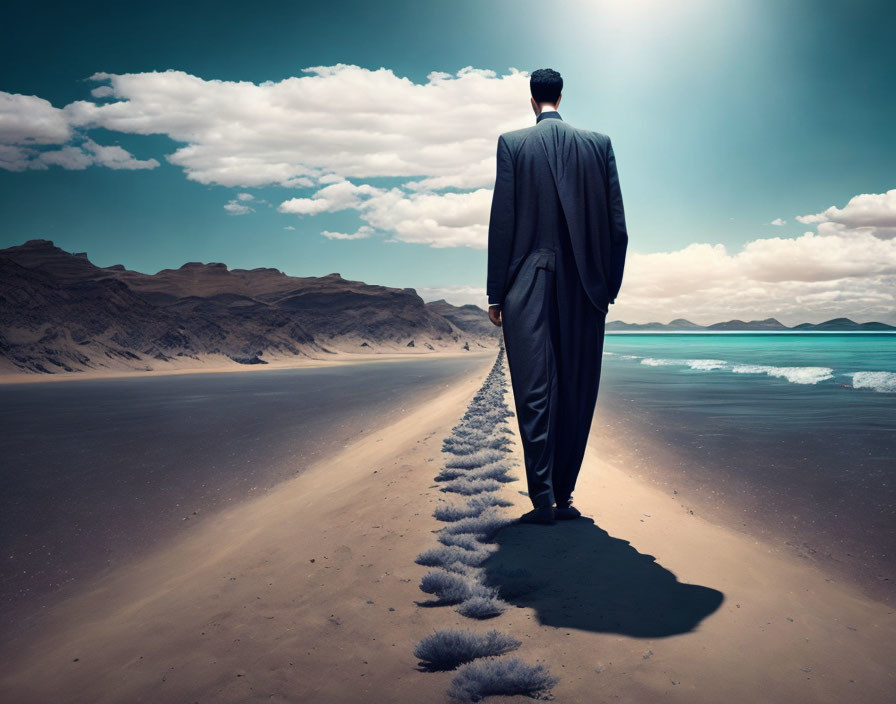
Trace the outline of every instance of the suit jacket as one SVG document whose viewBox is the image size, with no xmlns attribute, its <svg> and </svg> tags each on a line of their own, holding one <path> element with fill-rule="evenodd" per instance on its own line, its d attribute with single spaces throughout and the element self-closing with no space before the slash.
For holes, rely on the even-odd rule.
<svg viewBox="0 0 896 704">
<path fill-rule="evenodd" d="M 563 121 L 558 111 L 546 111 L 538 115 L 535 126 L 501 134 L 498 139 L 496 179 L 491 208 L 488 237 L 487 293 L 489 304 L 500 304 L 511 286 L 521 264 L 529 252 L 541 246 L 552 246 L 558 236 L 569 236 L 582 285 L 594 306 L 606 313 L 618 294 L 622 281 L 628 239 L 623 204 L 615 158 L 610 138 L 604 134 L 574 127 Z"/>
</svg>

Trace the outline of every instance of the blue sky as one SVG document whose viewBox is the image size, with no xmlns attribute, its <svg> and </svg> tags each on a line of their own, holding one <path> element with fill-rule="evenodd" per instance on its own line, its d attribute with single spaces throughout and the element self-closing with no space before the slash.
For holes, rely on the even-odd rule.
<svg viewBox="0 0 896 704">
<path fill-rule="evenodd" d="M 570 124 L 610 134 L 617 156 L 630 234 L 631 265 L 612 316 L 635 321 L 688 317 L 696 322 L 775 316 L 788 324 L 843 315 L 894 322 L 894 307 L 896 176 L 896 96 L 892 88 L 896 12 L 888 2 L 694 0 L 680 3 L 617 0 L 613 2 L 289 3 L 65 3 L 7 8 L 0 36 L 0 91 L 11 96 L 35 96 L 53 107 L 52 121 L 69 104 L 129 103 L 127 115 L 86 109 L 65 113 L 66 126 L 41 132 L 46 104 L 8 101 L 0 115 L 2 236 L 1 247 L 43 236 L 69 251 L 86 251 L 97 265 L 117 264 L 149 273 L 191 261 L 222 261 L 233 267 L 273 266 L 299 277 L 339 272 L 346 278 L 417 289 L 426 300 L 485 303 L 484 205 L 490 192 L 495 138 L 500 131 L 534 123 L 524 81 L 501 78 L 548 65 L 562 72 L 566 84 L 559 112 Z M 259 84 L 316 75 L 322 80 L 312 99 L 286 102 L 287 116 L 259 97 Z M 183 72 L 160 87 L 149 80 L 115 87 L 115 78 L 90 79 L 94 74 L 143 75 L 170 70 Z M 392 73 L 380 89 L 362 91 L 364 107 L 344 87 L 382 67 Z M 227 108 L 244 97 L 259 113 L 238 129 Z M 302 70 L 340 64 L 361 68 L 340 78 Z M 457 91 L 423 90 L 433 72 L 445 73 Z M 312 169 L 278 176 L 279 156 Z M 405 184 L 426 179 L 431 198 Z M 318 131 L 315 142 L 298 134 L 306 124 Z M 487 73 L 459 82 L 464 67 Z M 701 288 L 693 284 L 709 267 L 714 273 Z M 316 144 L 325 158 L 306 160 Z M 416 113 L 392 117 L 404 104 Z M 451 112 L 468 102 L 469 113 Z"/>
</svg>

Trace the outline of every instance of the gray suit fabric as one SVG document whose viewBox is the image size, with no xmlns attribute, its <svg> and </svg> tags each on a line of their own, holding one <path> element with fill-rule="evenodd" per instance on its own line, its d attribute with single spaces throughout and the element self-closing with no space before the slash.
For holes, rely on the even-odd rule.
<svg viewBox="0 0 896 704">
<path fill-rule="evenodd" d="M 489 226 L 487 290 L 490 304 L 501 303 L 503 334 L 525 460 L 529 496 L 534 506 L 570 504 L 593 418 L 599 385 L 606 315 L 621 286 L 628 237 L 615 159 L 609 137 L 565 124 L 557 111 L 540 113 L 535 126 L 499 136 L 497 173 Z"/>
</svg>

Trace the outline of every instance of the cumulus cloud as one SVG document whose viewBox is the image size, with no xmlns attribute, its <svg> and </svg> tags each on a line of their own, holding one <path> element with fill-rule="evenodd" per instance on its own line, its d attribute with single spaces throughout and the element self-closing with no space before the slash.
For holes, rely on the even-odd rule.
<svg viewBox="0 0 896 704">
<path fill-rule="evenodd" d="M 246 204 L 245 199 L 235 198 L 227 202 L 223 207 L 226 212 L 231 215 L 244 215 L 254 211 L 254 208 Z"/>
<path fill-rule="evenodd" d="M 393 240 L 426 244 L 435 247 L 467 246 L 478 249 L 487 248 L 487 230 L 492 191 L 486 188 L 464 193 L 437 193 L 426 191 L 408 192 L 400 188 L 382 188 L 364 184 L 357 185 L 347 181 L 340 181 L 326 186 L 307 198 L 295 198 L 282 202 L 278 208 L 280 212 L 307 215 L 350 209 L 358 210 L 363 221 L 374 228 L 393 232 Z"/>
<path fill-rule="evenodd" d="M 23 171 L 27 169 L 31 151 L 25 148 L 19 146 L 6 144 L 0 144 L 0 168 L 10 171 Z"/>
<path fill-rule="evenodd" d="M 735 318 L 746 320 L 774 317 L 787 325 L 803 322 L 819 322 L 835 317 L 846 316 L 859 321 L 874 320 L 896 324 L 896 239 L 881 239 L 868 232 L 826 234 L 808 232 L 797 238 L 764 238 L 751 241 L 732 254 L 721 244 L 696 243 L 676 251 L 641 254 L 629 251 L 623 283 L 617 302 L 610 309 L 610 318 L 634 322 L 667 322 L 680 316 L 702 325 Z"/>
<path fill-rule="evenodd" d="M 94 165 L 102 166 L 116 170 L 154 169 L 161 164 L 155 159 L 139 160 L 120 146 L 115 145 L 107 146 L 101 145 L 88 138 L 79 146 L 69 145 L 56 149 L 38 150 L 26 149 L 17 155 L 18 162 L 9 170 L 45 169 L 52 164 L 70 170 L 82 170 Z"/>
<path fill-rule="evenodd" d="M 630 247 L 622 288 L 616 303 L 610 309 L 610 318 L 634 322 L 667 322 L 681 316 L 701 325 L 736 318 L 746 320 L 773 317 L 788 325 L 804 322 L 819 322 L 844 315 L 858 321 L 877 320 L 896 325 L 896 236 L 896 189 L 880 194 L 862 194 L 851 198 L 844 208 L 831 207 L 819 214 L 796 217 L 797 221 L 818 226 L 798 237 L 768 237 L 751 240 L 734 253 L 721 244 L 695 243 L 678 250 L 640 254 Z"/>
<path fill-rule="evenodd" d="M 820 213 L 795 217 L 798 221 L 805 224 L 818 224 L 817 230 L 819 234 L 839 234 L 866 233 L 882 239 L 890 239 L 896 237 L 896 188 L 883 193 L 877 194 L 860 194 L 852 197 L 843 209 L 833 206 Z"/>
<path fill-rule="evenodd" d="M 771 225 L 778 226 L 783 226 L 786 222 L 786 221 L 779 217 L 770 222 Z"/>
<path fill-rule="evenodd" d="M 46 100 L 37 97 L 0 92 L 0 168 L 12 171 L 23 171 L 29 169 L 45 169 L 52 165 L 71 170 L 82 170 L 94 165 L 115 169 L 153 169 L 161 164 L 155 159 L 139 160 L 120 146 L 103 146 L 88 138 L 84 138 L 73 130 L 65 110 L 56 108 Z M 74 140 L 81 140 L 80 144 L 70 143 Z"/>
<path fill-rule="evenodd" d="M 83 146 L 90 155 L 94 164 L 113 169 L 123 169 L 127 170 L 150 169 L 158 167 L 160 163 L 155 159 L 139 160 L 124 149 L 116 145 L 106 146 L 100 145 L 88 138 L 85 141 Z"/>
<path fill-rule="evenodd" d="M 486 248 L 488 207 L 495 170 L 495 140 L 498 133 L 532 124 L 525 107 L 528 101 L 528 73 L 511 68 L 506 75 L 467 66 L 456 73 L 432 72 L 418 84 L 385 68 L 374 70 L 343 63 L 302 69 L 300 76 L 263 82 L 208 80 L 177 70 L 122 74 L 97 72 L 89 78 L 102 84 L 91 91 L 93 100 L 77 100 L 59 109 L 39 97 L 0 94 L 0 168 L 19 170 L 55 165 L 77 170 L 95 164 L 112 168 L 155 168 L 157 160 L 140 161 L 119 147 L 101 147 L 90 140 L 80 145 L 72 143 L 92 128 L 141 135 L 164 134 L 182 146 L 164 157 L 196 182 L 240 188 L 275 185 L 317 190 L 309 197 L 287 199 L 278 206 L 281 212 L 304 216 L 356 208 L 367 227 L 391 232 L 393 241 L 420 242 L 436 247 L 463 246 Z M 224 207 L 234 215 L 252 211 L 241 194 Z M 370 182 L 379 178 L 401 178 L 401 185 L 386 189 Z M 39 151 L 36 145 L 56 145 Z"/>
<path fill-rule="evenodd" d="M 332 183 L 317 191 L 311 198 L 293 198 L 283 202 L 278 208 L 279 212 L 301 215 L 313 215 L 325 212 L 333 212 L 352 208 L 357 209 L 363 208 L 368 199 L 385 191 L 384 189 L 365 184 L 356 185 L 346 180 L 340 180 Z"/>
<path fill-rule="evenodd" d="M 359 227 L 355 233 L 343 233 L 324 230 L 320 233 L 324 236 L 330 239 L 352 240 L 368 238 L 375 231 L 372 227 L 364 225 Z"/>
<path fill-rule="evenodd" d="M 43 169 L 50 165 L 56 165 L 69 170 L 81 170 L 85 169 L 94 163 L 93 157 L 78 147 L 74 146 L 66 146 L 61 149 L 49 150 L 37 153 L 34 159 L 27 155 L 22 168 Z"/>
<path fill-rule="evenodd" d="M 397 189 L 392 189 L 369 200 L 361 217 L 376 228 L 393 231 L 393 237 L 400 241 L 426 244 L 436 248 L 462 246 L 478 249 L 487 249 L 487 230 L 492 191 L 484 188 L 465 193 L 441 193 L 423 192 L 407 194 Z"/>
<path fill-rule="evenodd" d="M 373 70 L 341 63 L 301 69 L 303 75 L 263 82 L 208 80 L 177 70 L 124 74 L 97 72 L 89 78 L 105 84 L 91 90 L 92 100 L 78 100 L 58 109 L 42 98 L 0 93 L 0 169 L 21 170 L 55 164 L 69 168 L 85 168 L 88 163 L 116 168 L 152 168 L 156 160 L 138 161 L 125 152 L 82 150 L 83 155 L 66 149 L 75 135 L 97 128 L 129 134 L 162 134 L 183 145 L 165 158 L 183 169 L 189 180 L 238 188 L 272 185 L 299 188 L 320 187 L 352 179 L 362 181 L 382 177 L 403 178 L 406 192 L 424 192 L 452 188 L 465 190 L 490 187 L 494 177 L 494 144 L 497 133 L 531 124 L 524 109 L 528 96 L 528 74 L 512 68 L 506 75 L 467 66 L 456 73 L 432 72 L 419 84 L 384 68 Z M 339 208 L 338 202 L 306 204 L 305 215 Z M 34 145 L 60 145 L 44 159 Z M 438 233 L 438 223 L 427 223 L 426 242 Z M 454 238 L 458 233 L 450 225 L 443 233 Z"/>
<path fill-rule="evenodd" d="M 4 145 L 30 145 L 63 144 L 69 140 L 73 134 L 64 111 L 55 107 L 48 101 L 35 96 L 30 96 L 0 92 L 0 142 Z"/>
<path fill-rule="evenodd" d="M 110 102 L 76 101 L 63 108 L 69 125 L 83 129 L 100 127 L 119 132 L 166 135 L 184 145 L 166 158 L 184 169 L 188 178 L 204 183 L 240 187 L 272 185 L 308 187 L 330 173 L 339 178 L 407 177 L 410 189 L 455 187 L 474 188 L 489 185 L 494 178 L 494 145 L 496 133 L 532 123 L 523 110 L 528 98 L 528 74 L 512 69 L 506 75 L 467 66 L 453 75 L 432 71 L 420 85 L 385 68 L 373 70 L 343 63 L 302 69 L 303 76 L 263 82 L 208 80 L 177 70 L 128 74 L 96 73 L 90 78 L 109 83 L 93 96 L 114 99 Z"/>
</svg>

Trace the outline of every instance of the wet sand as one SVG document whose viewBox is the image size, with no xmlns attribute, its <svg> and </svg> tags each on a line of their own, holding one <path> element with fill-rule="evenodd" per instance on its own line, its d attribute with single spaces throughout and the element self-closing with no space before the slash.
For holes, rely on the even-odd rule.
<svg viewBox="0 0 896 704">
<path fill-rule="evenodd" d="M 896 607 L 896 565 L 892 559 L 896 536 L 892 505 L 892 491 L 884 474 L 861 466 L 862 456 L 850 461 L 849 452 L 837 443 L 847 432 L 829 432 L 826 438 L 805 428 L 782 433 L 785 443 L 769 443 L 748 430 L 740 431 L 710 426 L 703 418 L 680 413 L 671 417 L 645 409 L 619 396 L 606 393 L 600 400 L 591 440 L 611 464 L 628 466 L 636 477 L 678 498 L 699 515 L 746 535 L 758 537 L 800 561 L 815 566 L 841 581 L 852 583 L 868 596 Z M 881 458 L 896 451 L 891 441 L 890 447 L 865 448 L 865 452 Z"/>
</svg>

